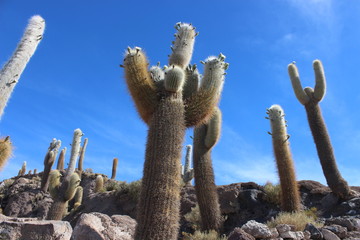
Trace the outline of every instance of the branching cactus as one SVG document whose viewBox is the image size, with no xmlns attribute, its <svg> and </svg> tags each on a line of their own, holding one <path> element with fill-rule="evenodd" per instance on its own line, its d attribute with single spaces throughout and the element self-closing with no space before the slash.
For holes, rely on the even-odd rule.
<svg viewBox="0 0 360 240">
<path fill-rule="evenodd" d="M 39 16 L 33 16 L 29 21 L 29 23 L 22 38 L 15 51 L 9 60 L 0 71 L 0 119 L 3 114 L 6 105 L 20 77 L 31 57 L 34 53 L 43 36 L 44 31 L 45 27 L 45 23 L 44 19 Z"/>
<path fill-rule="evenodd" d="M 124 60 L 125 76 L 129 91 L 134 101 L 140 116 L 149 126 L 142 183 L 142 189 L 138 205 L 137 226 L 135 236 L 136 240 L 157 239 L 177 240 L 179 225 L 180 190 L 181 174 L 181 152 L 186 128 L 204 123 L 209 118 L 220 97 L 226 69 L 228 65 L 224 61 L 224 55 L 208 58 L 204 63 L 204 76 L 199 87 L 190 94 L 183 94 L 189 76 L 195 76 L 196 67 L 187 67 L 191 59 L 196 32 L 192 24 L 179 23 L 175 26 L 177 30 L 172 53 L 169 57 L 169 65 L 164 72 L 157 66 L 148 69 L 149 64 L 144 52 L 138 47 L 128 49 Z M 198 74 L 197 82 L 200 82 Z M 197 88 L 196 84 L 191 85 Z"/>
<path fill-rule="evenodd" d="M 80 177 L 75 171 L 76 160 L 78 159 L 80 147 L 81 138 L 83 134 L 80 129 L 76 129 L 74 132 L 70 160 L 69 165 L 61 183 L 60 180 L 61 174 L 59 170 L 53 170 L 50 174 L 49 183 L 49 191 L 52 196 L 54 200 L 53 204 L 49 210 L 47 218 L 49 220 L 61 220 L 67 211 L 68 201 L 74 197 L 76 189 L 80 183 Z"/>
<path fill-rule="evenodd" d="M 335 194 L 342 198 L 348 197 L 350 193 L 350 189 L 346 181 L 342 177 L 338 169 L 334 153 L 326 126 L 320 108 L 319 103 L 324 97 L 326 90 L 326 82 L 323 67 L 321 61 L 315 60 L 313 64 L 315 75 L 316 84 L 314 90 L 310 87 L 302 88 L 297 67 L 294 63 L 288 64 L 288 71 L 295 94 L 300 103 L 304 105 L 306 110 L 308 120 L 323 171 L 328 185 Z"/>
<path fill-rule="evenodd" d="M 194 172 L 193 168 L 190 168 L 191 159 L 192 153 L 192 145 L 187 145 L 186 148 L 185 164 L 182 169 L 182 178 L 185 185 L 191 185 L 191 181 L 194 177 Z"/>
<path fill-rule="evenodd" d="M 270 121 L 272 133 L 271 132 L 275 158 L 279 176 L 281 189 L 281 207 L 282 211 L 293 212 L 300 210 L 300 195 L 297 184 L 296 179 L 294 166 L 289 145 L 289 136 L 287 132 L 286 122 L 284 118 L 285 115 L 283 109 L 278 105 L 273 105 L 268 109 L 267 113 L 269 117 L 268 118 Z"/>
<path fill-rule="evenodd" d="M 65 156 L 67 149 L 65 146 L 61 151 L 59 155 L 59 156 L 57 164 L 57 170 L 61 171 L 64 170 L 64 166 Z"/>
<path fill-rule="evenodd" d="M 51 143 L 45 156 L 44 163 L 44 170 L 41 182 L 41 190 L 45 192 L 48 190 L 49 180 L 48 180 L 51 169 L 54 163 L 58 152 L 61 145 L 61 141 L 54 138 Z"/>
<path fill-rule="evenodd" d="M 212 166 L 211 151 L 218 141 L 220 136 L 221 128 L 221 111 L 216 107 L 210 120 L 206 124 L 199 126 L 194 129 L 194 150 L 193 155 L 195 179 L 195 189 L 201 217 L 202 231 L 214 230 L 219 231 L 222 227 L 222 220 L 217 190 L 215 183 L 213 167 Z"/>
<path fill-rule="evenodd" d="M 18 173 L 18 176 L 22 176 L 25 175 L 26 171 L 27 162 L 25 161 L 24 161 L 21 168 Z"/>
<path fill-rule="evenodd" d="M 113 161 L 112 170 L 112 174 L 111 179 L 115 179 L 116 178 L 117 168 L 118 162 L 118 158 L 114 158 Z"/>
<path fill-rule="evenodd" d="M 11 157 L 12 153 L 12 146 L 9 135 L 6 137 L 0 140 L 0 170 L 4 167 L 9 158 Z"/>
<path fill-rule="evenodd" d="M 82 148 L 81 146 L 79 161 L 78 162 L 78 172 L 81 173 L 82 173 L 83 169 L 83 162 L 85 155 L 86 149 L 88 142 L 88 138 L 85 138 L 83 144 Z"/>
</svg>

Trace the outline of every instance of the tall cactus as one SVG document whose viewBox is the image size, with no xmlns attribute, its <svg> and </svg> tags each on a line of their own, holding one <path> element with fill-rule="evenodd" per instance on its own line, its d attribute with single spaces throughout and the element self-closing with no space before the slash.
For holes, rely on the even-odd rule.
<svg viewBox="0 0 360 240">
<path fill-rule="evenodd" d="M 340 197 L 347 197 L 350 193 L 350 189 L 346 181 L 342 177 L 338 169 L 330 139 L 320 108 L 319 103 L 324 97 L 326 90 L 326 84 L 324 72 L 322 64 L 320 60 L 314 60 L 313 65 L 316 83 L 314 90 L 310 87 L 302 88 L 297 67 L 294 63 L 288 64 L 288 71 L 295 94 L 300 103 L 305 106 L 308 120 L 323 171 L 328 185 L 334 193 Z"/>
<path fill-rule="evenodd" d="M 289 135 L 287 134 L 286 123 L 284 117 L 285 115 L 283 109 L 278 105 L 272 105 L 268 110 L 267 114 L 270 121 L 272 133 L 271 132 L 275 158 L 279 176 L 281 189 L 281 207 L 282 211 L 293 212 L 300 210 L 300 195 L 297 184 L 296 179 L 294 166 L 289 145 Z"/>
<path fill-rule="evenodd" d="M 56 169 L 60 171 L 63 170 L 64 170 L 64 166 L 65 156 L 67 149 L 65 146 L 61 151 L 59 155 L 58 161 L 57 163 L 57 167 Z"/>
<path fill-rule="evenodd" d="M 97 175 L 96 179 L 95 180 L 95 187 L 94 192 L 96 193 L 100 192 L 104 190 L 104 180 L 102 175 Z"/>
<path fill-rule="evenodd" d="M 118 162 L 118 158 L 114 158 L 113 160 L 112 171 L 111 179 L 115 179 L 116 178 L 117 168 Z"/>
<path fill-rule="evenodd" d="M 7 103 L 20 77 L 31 57 L 34 53 L 43 36 L 44 31 L 45 27 L 45 23 L 44 19 L 39 16 L 33 16 L 29 21 L 24 34 L 22 38 L 15 51 L 8 62 L 3 67 L 0 72 L 0 119 L 3 114 Z"/>
<path fill-rule="evenodd" d="M 194 172 L 193 168 L 190 167 L 192 152 L 192 145 L 187 145 L 186 148 L 185 164 L 182 170 L 182 178 L 185 185 L 191 185 L 191 181 L 194 177 Z"/>
<path fill-rule="evenodd" d="M 56 157 L 56 156 L 61 145 L 61 141 L 54 138 L 51 143 L 45 156 L 44 163 L 44 170 L 41 182 L 41 190 L 45 192 L 48 190 L 49 182 L 49 180 L 48 180 L 51 169 L 55 161 Z"/>
<path fill-rule="evenodd" d="M 172 49 L 173 53 L 169 56 L 169 65 L 164 74 L 159 67 L 148 68 L 148 62 L 144 52 L 140 48 L 128 49 L 124 60 L 125 76 L 129 91 L 134 101 L 140 116 L 149 126 L 142 183 L 142 188 L 138 205 L 137 225 L 135 239 L 162 239 L 173 240 L 177 239 L 179 226 L 180 186 L 181 175 L 179 167 L 181 163 L 181 150 L 186 128 L 202 123 L 211 116 L 214 107 L 219 99 L 224 78 L 224 71 L 227 66 L 222 55 L 218 58 L 214 57 L 208 58 L 205 64 L 205 72 L 200 88 L 188 97 L 184 99 L 183 87 L 188 75 L 185 70 L 190 61 L 196 34 L 195 29 L 191 24 L 177 23 L 176 28 L 175 41 Z M 196 71 L 196 67 L 191 67 L 190 72 Z"/>
<path fill-rule="evenodd" d="M 69 201 L 74 197 L 76 189 L 79 186 L 80 180 L 79 174 L 75 173 L 75 169 L 76 161 L 79 155 L 80 145 L 82 134 L 83 136 L 81 129 L 76 129 L 74 132 L 70 160 L 66 173 L 61 182 L 60 181 L 61 173 L 57 170 L 53 170 L 50 174 L 49 183 L 49 191 L 52 196 L 54 200 L 52 205 L 49 210 L 47 217 L 48 220 L 61 220 L 63 217 L 67 207 Z"/>
<path fill-rule="evenodd" d="M 11 156 L 12 152 L 12 144 L 9 136 L 6 137 L 0 140 L 0 170 L 2 169 L 8 160 Z"/>
<path fill-rule="evenodd" d="M 80 155 L 78 163 L 78 172 L 81 173 L 82 173 L 83 169 L 83 162 L 85 155 L 86 149 L 88 142 L 88 138 L 85 138 L 83 144 L 83 145 L 80 150 Z"/>
<path fill-rule="evenodd" d="M 212 148 L 215 146 L 219 139 L 221 130 L 221 111 L 216 107 L 214 110 L 212 118 L 205 124 L 194 128 L 194 148 L 193 155 L 195 179 L 195 189 L 201 217 L 202 229 L 204 231 L 214 230 L 219 231 L 222 227 L 222 220 L 218 196 L 212 164 L 211 153 Z"/>
</svg>

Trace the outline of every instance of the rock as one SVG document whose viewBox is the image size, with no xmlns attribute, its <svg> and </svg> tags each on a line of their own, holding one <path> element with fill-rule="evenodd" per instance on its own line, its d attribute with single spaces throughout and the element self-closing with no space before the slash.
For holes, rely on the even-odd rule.
<svg viewBox="0 0 360 240">
<path fill-rule="evenodd" d="M 275 228 L 270 228 L 271 234 L 272 232 L 271 239 L 274 239 L 279 237 L 279 233 L 277 229 Z"/>
<path fill-rule="evenodd" d="M 342 226 L 347 228 L 348 231 L 360 231 L 360 219 L 358 218 L 345 216 L 343 217 L 338 217 L 334 218 L 326 219 L 325 223 L 326 225 L 330 225 L 334 224 Z"/>
<path fill-rule="evenodd" d="M 347 235 L 345 239 L 357 239 L 359 240 L 360 238 L 360 231 L 350 231 L 352 232 L 347 232 Z"/>
<path fill-rule="evenodd" d="M 321 231 L 325 240 L 340 240 L 340 238 L 335 234 L 329 230 L 328 230 L 324 228 L 322 228 Z"/>
<path fill-rule="evenodd" d="M 339 201 L 339 197 L 333 193 L 331 192 L 326 195 L 326 196 L 322 198 L 320 202 L 321 202 L 322 207 L 326 209 L 334 207 L 338 202 Z"/>
<path fill-rule="evenodd" d="M 305 230 L 303 233 L 304 235 L 304 239 L 306 240 L 310 240 L 311 238 L 311 233 L 309 231 Z"/>
<path fill-rule="evenodd" d="M 260 223 L 259 223 L 254 220 L 251 220 L 249 221 L 241 227 L 241 229 L 256 238 L 263 238 L 261 239 L 271 238 L 272 234 L 272 233 L 267 225 Z"/>
<path fill-rule="evenodd" d="M 345 238 L 347 235 L 347 228 L 342 226 L 333 224 L 334 225 L 331 225 L 323 227 L 323 228 L 328 230 L 334 233 L 340 238 Z"/>
<path fill-rule="evenodd" d="M 0 215 L 0 239 L 13 240 L 38 240 L 42 239 L 51 240 L 70 240 L 72 233 L 72 229 L 69 223 L 64 221 L 46 220 L 38 220 L 34 218 L 13 218 Z"/>
<path fill-rule="evenodd" d="M 320 230 L 313 225 L 314 224 L 309 223 L 307 224 L 306 225 L 304 230 L 308 231 L 311 235 L 311 239 L 323 239 L 323 236 Z"/>
<path fill-rule="evenodd" d="M 91 240 L 111 240 L 115 239 L 120 240 L 132 240 L 135 232 L 136 221 L 129 216 L 119 215 L 114 215 L 111 217 L 105 214 L 94 212 L 95 213 L 82 214 L 77 223 L 74 229 L 73 233 L 72 240 L 84 240 L 82 239 Z"/>
<path fill-rule="evenodd" d="M 297 238 L 297 239 L 301 240 L 299 239 L 304 239 L 305 237 L 304 233 L 301 231 L 296 231 L 295 234 Z"/>
<path fill-rule="evenodd" d="M 279 233 L 279 234 L 290 231 L 292 230 L 290 226 L 287 224 L 278 224 L 276 227 L 276 228 Z"/>
<path fill-rule="evenodd" d="M 280 237 L 282 238 L 291 239 L 298 239 L 296 233 L 291 231 L 288 231 L 280 233 Z"/>
<path fill-rule="evenodd" d="M 255 240 L 255 238 L 251 235 L 247 233 L 243 230 L 240 228 L 236 228 L 229 234 L 228 239 L 229 240 Z"/>
</svg>

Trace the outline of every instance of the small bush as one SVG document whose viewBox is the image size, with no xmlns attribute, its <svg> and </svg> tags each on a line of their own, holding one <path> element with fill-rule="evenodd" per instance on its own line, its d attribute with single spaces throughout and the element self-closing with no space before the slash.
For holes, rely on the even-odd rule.
<svg viewBox="0 0 360 240">
<path fill-rule="evenodd" d="M 191 223 L 191 227 L 195 230 L 200 230 L 202 225 L 200 211 L 199 206 L 197 203 L 196 206 L 192 208 L 190 212 L 184 215 L 185 220 Z"/>
<path fill-rule="evenodd" d="M 266 192 L 265 199 L 263 199 L 271 203 L 276 205 L 280 205 L 280 201 L 281 189 L 279 184 L 277 184 L 275 185 L 270 182 L 267 182 L 264 186 L 265 194 Z"/>
<path fill-rule="evenodd" d="M 128 194 L 132 199 L 133 200 L 137 202 L 139 198 L 141 190 L 141 184 L 142 184 L 141 180 L 137 180 L 130 183 L 122 182 L 119 183 L 119 187 L 118 192 L 121 194 Z"/>
<path fill-rule="evenodd" d="M 214 230 L 210 230 L 209 232 L 202 232 L 198 230 L 191 234 L 187 233 L 183 233 L 183 240 L 224 240 L 228 239 L 224 236 L 220 237 L 218 233 Z"/>
<path fill-rule="evenodd" d="M 307 223 L 310 223 L 314 225 L 319 228 L 323 226 L 323 224 L 316 221 L 317 220 L 313 217 L 308 215 L 305 211 L 300 211 L 302 212 L 287 213 L 289 212 L 280 212 L 278 216 L 273 220 L 267 222 L 266 224 L 271 228 L 275 227 L 280 224 L 285 224 L 294 225 L 296 231 L 303 231 Z"/>
<path fill-rule="evenodd" d="M 124 182 L 119 182 L 115 180 L 111 179 L 108 179 L 106 182 L 105 186 L 104 187 L 106 191 L 113 191 L 113 190 L 117 191 L 122 187 L 122 183 Z"/>
</svg>

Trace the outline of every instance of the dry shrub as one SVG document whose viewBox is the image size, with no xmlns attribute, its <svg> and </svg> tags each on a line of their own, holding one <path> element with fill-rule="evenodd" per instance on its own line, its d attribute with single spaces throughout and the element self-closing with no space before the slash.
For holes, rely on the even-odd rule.
<svg viewBox="0 0 360 240">
<path fill-rule="evenodd" d="M 191 234 L 187 233 L 183 233 L 183 240 L 224 240 L 228 239 L 224 236 L 221 237 L 215 230 L 211 230 L 208 232 L 202 232 L 198 230 Z"/>
<path fill-rule="evenodd" d="M 319 228 L 323 226 L 323 224 L 316 221 L 316 220 L 313 216 L 309 216 L 308 212 L 303 211 L 291 213 L 285 212 L 280 212 L 278 216 L 273 220 L 267 222 L 266 224 L 271 228 L 275 227 L 280 224 L 285 224 L 294 225 L 296 231 L 303 231 L 307 223 L 310 223 L 314 225 Z"/>
<path fill-rule="evenodd" d="M 265 200 L 271 203 L 276 205 L 280 205 L 280 201 L 281 191 L 280 185 L 278 184 L 275 185 L 270 182 L 267 182 L 264 186 L 264 190 L 266 194 L 265 196 Z"/>
<path fill-rule="evenodd" d="M 197 203 L 196 206 L 192 208 L 190 212 L 184 215 L 184 217 L 186 220 L 186 221 L 190 222 L 193 229 L 196 230 L 200 230 L 202 225 L 200 211 L 199 206 Z"/>
</svg>

